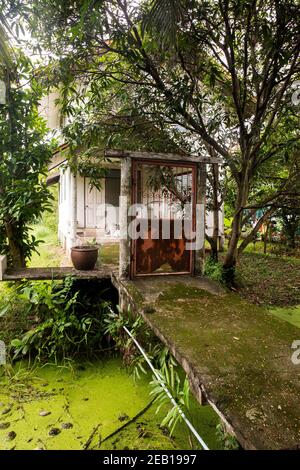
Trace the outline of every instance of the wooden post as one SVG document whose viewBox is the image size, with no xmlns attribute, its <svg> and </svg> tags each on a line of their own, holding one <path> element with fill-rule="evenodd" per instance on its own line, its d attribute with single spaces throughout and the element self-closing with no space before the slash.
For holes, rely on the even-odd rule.
<svg viewBox="0 0 300 470">
<path fill-rule="evenodd" d="M 194 273 L 197 275 L 201 275 L 204 273 L 205 255 L 205 219 L 206 191 L 206 163 L 197 163 L 197 175 L 196 202 L 197 205 L 196 210 L 196 221 L 197 227 L 200 227 L 201 232 L 201 243 L 200 247 L 195 250 L 194 255 L 195 264 L 194 265 Z"/>
<path fill-rule="evenodd" d="M 131 203 L 131 194 L 132 180 L 131 169 L 132 167 L 131 158 L 128 157 L 121 160 L 121 177 L 120 200 L 120 242 L 119 265 L 119 273 L 120 279 L 128 279 L 130 275 L 131 245 L 128 230 L 129 221 L 128 216 L 128 210 Z"/>
</svg>

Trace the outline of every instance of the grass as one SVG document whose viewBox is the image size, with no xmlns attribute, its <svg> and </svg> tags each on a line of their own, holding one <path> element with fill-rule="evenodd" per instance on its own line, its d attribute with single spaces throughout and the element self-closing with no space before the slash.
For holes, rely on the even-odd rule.
<svg viewBox="0 0 300 470">
<path fill-rule="evenodd" d="M 300 260 L 295 258 L 281 257 L 273 255 L 265 255 L 257 253 L 248 253 L 246 252 L 241 255 L 237 268 L 242 281 L 243 286 L 239 291 L 242 296 L 251 302 L 257 304 L 277 306 L 291 306 L 300 304 Z"/>
<path fill-rule="evenodd" d="M 300 259 L 295 252 L 293 257 L 283 253 L 279 254 L 278 248 L 278 244 L 268 245 L 268 254 L 263 254 L 263 242 L 256 242 L 255 250 L 252 243 L 248 245 L 245 251 L 241 254 L 237 264 L 237 279 L 240 286 L 238 290 L 239 294 L 250 302 L 258 305 L 280 307 L 295 306 L 300 304 Z M 224 259 L 226 251 L 219 254 L 219 259 L 221 263 Z"/>
<path fill-rule="evenodd" d="M 265 306 L 269 311 L 277 317 L 291 324 L 300 328 L 300 259 L 297 251 L 294 256 L 289 256 L 282 254 L 280 256 L 275 254 L 278 249 L 278 244 L 270 244 L 268 247 L 268 254 L 263 254 L 263 242 L 257 242 L 255 248 L 251 243 L 240 257 L 237 267 L 238 280 L 241 286 L 238 291 L 239 295 L 253 304 Z"/>
<path fill-rule="evenodd" d="M 271 307 L 270 312 L 279 318 L 288 322 L 299 328 L 300 328 L 300 304 L 299 306 L 286 308 L 287 307 L 279 308 L 281 307 L 272 308 Z"/>
<path fill-rule="evenodd" d="M 34 252 L 28 265 L 30 267 L 55 267 L 65 263 L 66 258 L 64 253 L 59 244 L 57 233 L 58 219 L 58 189 L 57 185 L 53 185 L 50 189 L 54 199 L 53 208 L 53 212 L 45 212 L 41 220 L 32 226 L 32 233 L 37 240 L 41 240 L 42 242 L 39 246 L 37 252 Z"/>
</svg>

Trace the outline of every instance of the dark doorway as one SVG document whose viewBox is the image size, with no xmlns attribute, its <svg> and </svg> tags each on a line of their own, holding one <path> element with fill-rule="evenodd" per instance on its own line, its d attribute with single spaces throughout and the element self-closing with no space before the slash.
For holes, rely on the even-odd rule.
<svg viewBox="0 0 300 470">
<path fill-rule="evenodd" d="M 106 233 L 112 234 L 117 232 L 119 229 L 119 208 L 120 186 L 120 169 L 114 169 L 107 172 L 105 183 L 105 203 L 106 207 L 105 218 L 105 227 Z M 116 210 L 114 218 L 112 217 L 110 209 L 109 209 L 112 205 Z"/>
</svg>

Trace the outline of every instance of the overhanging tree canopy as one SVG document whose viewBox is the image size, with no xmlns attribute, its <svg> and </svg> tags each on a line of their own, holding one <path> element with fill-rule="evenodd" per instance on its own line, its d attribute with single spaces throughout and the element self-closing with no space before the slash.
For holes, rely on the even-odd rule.
<svg viewBox="0 0 300 470">
<path fill-rule="evenodd" d="M 38 104 L 41 93 L 39 86 L 33 80 L 30 87 L 22 85 L 21 81 L 30 71 L 30 62 L 21 54 L 14 65 L 13 74 L 10 74 L 10 78 L 5 105 L 0 106 L 0 253 L 8 255 L 9 263 L 15 267 L 23 267 L 33 251 L 37 248 L 38 242 L 30 232 L 30 225 L 37 220 L 44 210 L 50 210 L 51 206 L 50 202 L 51 198 L 45 182 L 41 177 L 47 171 L 47 164 L 51 157 L 51 145 L 44 139 L 47 131 L 44 121 L 38 116 Z"/>
<path fill-rule="evenodd" d="M 261 205 L 291 192 L 298 169 L 299 133 L 295 124 L 295 114 L 291 101 L 291 84 L 299 75 L 300 26 L 297 19 L 298 9 L 296 0 L 211 0 L 203 1 L 191 0 L 135 3 L 129 0 L 63 2 L 35 0 L 26 4 L 26 14 L 32 31 L 57 58 L 45 71 L 46 76 L 61 80 L 64 111 L 74 113 L 74 98 L 85 97 L 84 107 L 88 110 L 94 109 L 93 117 L 97 116 L 96 109 L 106 115 L 108 108 L 115 115 L 115 97 L 122 102 L 123 95 L 130 96 L 126 111 L 134 109 L 138 116 L 144 116 L 161 126 L 172 130 L 180 128 L 185 140 L 195 152 L 215 153 L 222 156 L 232 175 L 235 185 L 235 207 L 230 242 L 224 266 L 229 273 L 235 265 L 239 238 L 247 210 L 259 178 L 264 182 L 268 165 L 285 168 L 287 161 L 281 152 L 283 144 L 287 146 L 294 162 L 286 166 L 284 187 L 270 186 L 266 200 L 260 199 Z M 294 123 L 286 134 L 282 129 L 291 118 Z"/>
</svg>

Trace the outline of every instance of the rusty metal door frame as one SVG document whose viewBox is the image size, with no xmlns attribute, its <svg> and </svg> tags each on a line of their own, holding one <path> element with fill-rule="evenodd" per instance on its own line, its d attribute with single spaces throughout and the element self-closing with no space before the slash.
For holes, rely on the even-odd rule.
<svg viewBox="0 0 300 470">
<path fill-rule="evenodd" d="M 196 208 L 197 164 L 188 162 L 173 162 L 161 160 L 162 161 L 147 159 L 137 159 L 132 162 L 132 180 L 131 203 L 136 205 L 137 201 L 137 169 L 140 164 L 145 165 L 161 166 L 173 168 L 176 167 L 192 169 L 192 193 L 191 197 L 192 211 L 192 230 L 195 231 L 196 227 Z M 194 253 L 190 251 L 190 267 L 189 271 L 179 272 L 171 272 L 159 273 L 155 272 L 147 273 L 136 273 L 136 252 L 137 240 L 131 240 L 131 267 L 130 265 L 131 278 L 138 277 L 155 276 L 178 275 L 192 275 L 194 272 Z"/>
</svg>

